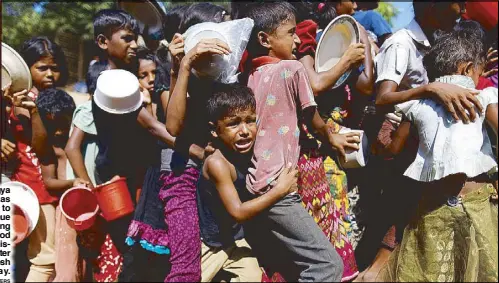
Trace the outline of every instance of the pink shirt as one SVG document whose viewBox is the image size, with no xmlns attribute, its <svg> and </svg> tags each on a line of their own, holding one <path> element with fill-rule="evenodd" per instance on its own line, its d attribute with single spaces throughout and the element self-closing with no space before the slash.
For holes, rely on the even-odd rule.
<svg viewBox="0 0 499 283">
<path fill-rule="evenodd" d="M 255 194 L 263 194 L 273 187 L 275 181 L 286 166 L 296 166 L 299 158 L 300 148 L 299 144 L 300 132 L 300 120 L 302 111 L 306 108 L 316 106 L 313 93 L 304 67 L 300 62 L 293 60 L 281 60 L 266 56 L 253 59 L 253 71 L 249 77 L 248 87 L 252 89 L 255 95 L 258 132 L 255 143 L 251 167 L 249 169 L 246 181 L 248 190 Z"/>
</svg>

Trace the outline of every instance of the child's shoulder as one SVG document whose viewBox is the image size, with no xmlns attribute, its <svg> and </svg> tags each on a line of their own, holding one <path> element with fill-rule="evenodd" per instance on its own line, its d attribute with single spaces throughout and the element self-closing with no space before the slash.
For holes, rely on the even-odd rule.
<svg viewBox="0 0 499 283">
<path fill-rule="evenodd" d="M 413 40 L 406 29 L 400 29 L 387 39 L 380 48 L 380 53 L 392 46 L 402 47 L 406 48 L 410 48 L 410 45 Z"/>
<path fill-rule="evenodd" d="M 478 96 L 481 100 L 481 103 L 484 104 L 483 106 L 490 104 L 498 103 L 498 88 L 494 87 L 488 87 L 482 90 L 481 90 Z"/>
<path fill-rule="evenodd" d="M 213 178 L 218 178 L 222 176 L 227 174 L 231 175 L 231 171 L 232 165 L 223 155 L 218 149 L 216 151 L 205 159 L 203 166 L 203 174 L 205 178 L 209 180 Z"/>
<path fill-rule="evenodd" d="M 305 69 L 304 65 L 300 62 L 296 60 L 282 60 L 277 64 L 279 68 L 286 69 L 294 73 L 300 71 L 305 71 Z"/>
</svg>

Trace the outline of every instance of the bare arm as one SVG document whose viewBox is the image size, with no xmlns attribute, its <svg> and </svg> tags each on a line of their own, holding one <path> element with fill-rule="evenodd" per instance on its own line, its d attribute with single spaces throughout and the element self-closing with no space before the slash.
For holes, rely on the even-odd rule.
<svg viewBox="0 0 499 283">
<path fill-rule="evenodd" d="M 168 132 L 163 124 L 158 121 L 144 108 L 142 108 L 138 116 L 137 120 L 141 126 L 148 130 L 152 135 L 166 143 L 169 146 L 173 148 L 175 145 L 175 138 Z"/>
<path fill-rule="evenodd" d="M 168 104 L 166 114 L 166 128 L 172 135 L 177 136 L 179 135 L 183 128 L 186 114 L 187 106 L 187 94 L 188 84 L 190 73 L 191 68 L 187 64 L 183 64 L 179 71 L 178 78 L 174 80 L 172 76 L 171 96 Z"/>
<path fill-rule="evenodd" d="M 74 180 L 59 180 L 57 177 L 57 160 L 53 160 L 53 161 L 47 164 L 42 164 L 41 167 L 42 175 L 44 183 L 47 189 L 51 191 L 64 191 L 71 188 L 73 186 Z"/>
<path fill-rule="evenodd" d="M 319 135 L 321 139 L 326 143 L 328 143 L 331 148 L 339 154 L 340 158 L 345 159 L 346 149 L 349 148 L 355 150 L 359 149 L 358 143 L 360 142 L 358 133 L 353 133 L 341 134 L 333 133 L 329 128 L 324 122 L 315 107 L 310 107 L 304 110 L 304 116 L 305 122 L 308 128 L 314 129 Z"/>
<path fill-rule="evenodd" d="M 494 131 L 496 135 L 496 142 L 498 139 L 497 140 L 498 134 L 498 104 L 497 103 L 488 105 L 486 111 L 486 119 L 488 123 L 492 128 Z M 497 145 L 496 143 L 496 157 L 498 156 Z"/>
<path fill-rule="evenodd" d="M 81 152 L 81 146 L 85 138 L 85 132 L 78 128 L 79 127 L 74 126 L 72 133 L 69 138 L 68 142 L 65 148 L 65 152 L 72 168 L 76 176 L 82 179 L 88 181 L 91 185 L 91 180 L 88 174 L 88 172 L 84 163 L 84 159 Z"/>
<path fill-rule="evenodd" d="M 345 60 L 341 61 L 328 71 L 317 73 L 314 67 L 314 60 L 309 54 L 299 60 L 304 66 L 306 71 L 309 78 L 310 84 L 315 95 L 319 95 L 325 91 L 330 90 L 337 81 L 341 76 L 344 73 L 349 70 L 349 66 Z"/>
<path fill-rule="evenodd" d="M 410 130 L 411 124 L 408 120 L 404 120 L 397 129 L 393 137 L 391 142 L 388 146 L 386 150 L 386 154 L 391 155 L 391 156 L 398 155 L 403 149 L 410 134 Z"/>
<path fill-rule="evenodd" d="M 319 95 L 323 92 L 329 90 L 343 74 L 352 68 L 364 59 L 364 44 L 361 43 L 357 44 L 351 45 L 343 55 L 340 60 L 335 66 L 328 70 L 323 72 L 316 72 L 314 64 L 314 59 L 309 55 L 303 57 L 299 60 L 304 66 L 307 72 L 312 89 L 315 95 Z"/>
<path fill-rule="evenodd" d="M 228 163 L 220 158 L 214 157 L 207 160 L 206 164 L 208 177 L 214 183 L 222 201 L 228 213 L 239 223 L 244 222 L 254 217 L 278 201 L 290 192 L 290 188 L 296 181 L 297 170 L 285 169 L 289 172 L 285 172 L 289 181 L 287 182 L 279 182 L 275 187 L 265 194 L 246 202 L 242 203 L 237 192 L 230 174 L 231 169 Z"/>
<path fill-rule="evenodd" d="M 358 78 L 356 84 L 356 88 L 361 94 L 366 95 L 371 95 L 374 90 L 374 84 L 375 80 L 374 73 L 374 63 L 371 50 L 372 47 L 366 31 L 361 25 L 359 25 L 360 31 L 360 42 L 364 44 L 365 46 L 363 65 L 364 65 L 364 69 Z"/>
<path fill-rule="evenodd" d="M 188 83 L 191 70 L 197 59 L 217 54 L 221 55 L 230 53 L 230 49 L 226 43 L 217 39 L 203 39 L 185 55 L 180 64 L 180 69 L 177 80 L 172 91 L 167 111 L 166 129 L 174 136 L 178 136 L 182 129 L 183 128 L 186 114 L 187 95 Z"/>
<path fill-rule="evenodd" d="M 411 100 L 426 98 L 436 99 L 447 108 L 455 120 L 463 120 L 464 124 L 475 120 L 477 115 L 475 108 L 476 106 L 481 114 L 483 107 L 475 96 L 480 91 L 466 89 L 459 86 L 445 83 L 435 82 L 415 88 L 403 91 L 397 91 L 397 82 L 386 80 L 378 84 L 376 104 L 381 111 L 389 112 L 386 106 L 390 106 Z"/>
</svg>

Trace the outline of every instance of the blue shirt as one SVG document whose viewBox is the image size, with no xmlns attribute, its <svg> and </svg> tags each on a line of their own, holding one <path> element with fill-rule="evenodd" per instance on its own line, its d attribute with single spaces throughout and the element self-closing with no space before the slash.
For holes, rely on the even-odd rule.
<svg viewBox="0 0 499 283">
<path fill-rule="evenodd" d="M 374 33 L 378 38 L 388 33 L 392 33 L 392 29 L 386 20 L 377 12 L 372 10 L 366 11 L 356 11 L 353 16 L 355 20 L 359 22 L 365 29 L 370 31 Z"/>
</svg>

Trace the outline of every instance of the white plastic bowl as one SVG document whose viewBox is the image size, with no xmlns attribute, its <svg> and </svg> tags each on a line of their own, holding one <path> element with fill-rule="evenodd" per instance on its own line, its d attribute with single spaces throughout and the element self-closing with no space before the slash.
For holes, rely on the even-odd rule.
<svg viewBox="0 0 499 283">
<path fill-rule="evenodd" d="M 38 222 L 40 213 L 40 207 L 38 199 L 34 191 L 27 185 L 23 183 L 15 181 L 9 181 L 1 184 L 1 188 L 5 189 L 6 188 L 10 188 L 10 197 L 11 203 L 17 205 L 24 213 L 27 218 L 29 225 L 28 234 L 25 236 L 28 237 L 35 228 Z"/>
<path fill-rule="evenodd" d="M 113 70 L 107 70 L 102 72 L 98 78 L 95 92 L 93 98 L 97 106 L 108 113 L 117 114 L 125 114 L 133 112 L 140 108 L 143 102 L 143 98 L 140 92 L 139 86 L 139 82 L 136 76 L 125 70 L 115 69 Z"/>
<path fill-rule="evenodd" d="M 230 64 L 230 60 L 229 55 L 213 55 L 200 62 L 194 67 L 193 72 L 196 76 L 201 77 L 206 77 L 216 79 L 221 75 L 223 71 L 229 68 Z M 198 42 L 203 39 L 211 38 L 215 38 L 220 40 L 228 44 L 229 41 L 220 32 L 216 31 L 215 23 L 202 23 L 204 29 L 199 31 L 199 27 L 193 26 L 193 30 L 191 31 L 188 30 L 185 34 L 185 43 L 184 47 L 185 53 L 188 53 L 191 49 L 195 47 Z"/>
<path fill-rule="evenodd" d="M 318 43 L 315 59 L 315 68 L 317 72 L 322 72 L 327 71 L 337 64 L 350 45 L 361 42 L 360 41 L 359 29 L 354 18 L 348 15 L 342 15 L 333 19 L 325 29 Z M 351 72 L 351 69 L 339 78 L 337 82 L 333 87 L 333 89 L 338 87 L 344 83 L 348 78 Z"/>
<path fill-rule="evenodd" d="M 32 87 L 32 81 L 30 72 L 29 68 L 21 56 L 12 48 L 3 42 L 2 43 L 2 51 L 1 55 L 2 59 L 1 84 L 2 89 L 10 83 L 12 82 L 11 89 L 11 93 L 19 92 L 20 91 L 26 89 L 29 91 Z"/>
<path fill-rule="evenodd" d="M 352 132 L 359 133 L 360 135 L 360 139 L 359 150 L 353 151 L 355 150 L 347 149 L 346 152 L 346 162 L 340 159 L 340 164 L 343 168 L 347 169 L 351 169 L 356 168 L 365 167 L 367 163 L 367 159 L 369 152 L 368 141 L 367 137 L 364 132 L 365 131 L 359 130 L 354 130 L 347 128 L 342 128 L 339 132 L 340 134 L 344 134 Z"/>
</svg>

